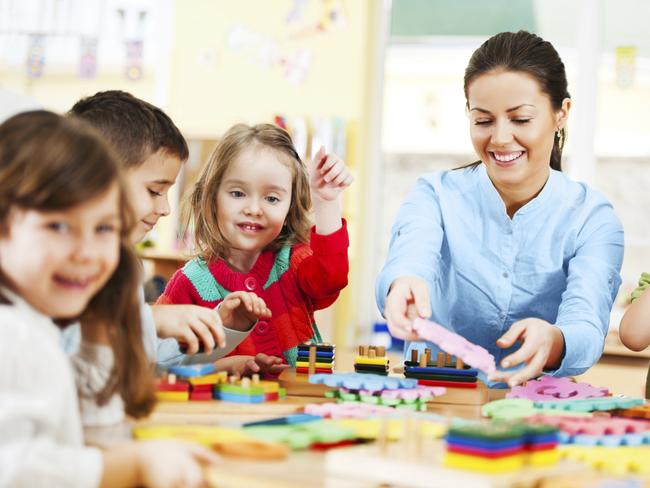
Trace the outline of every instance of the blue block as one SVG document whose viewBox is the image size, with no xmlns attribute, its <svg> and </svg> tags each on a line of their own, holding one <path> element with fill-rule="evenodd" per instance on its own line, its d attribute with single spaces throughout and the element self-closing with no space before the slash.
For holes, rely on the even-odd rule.
<svg viewBox="0 0 650 488">
<path fill-rule="evenodd" d="M 216 371 L 215 365 L 212 363 L 204 363 L 200 364 L 196 364 L 169 367 L 168 373 L 172 373 L 182 377 L 198 377 L 207 375 L 212 373 Z"/>
<path fill-rule="evenodd" d="M 462 436 L 447 435 L 446 440 L 448 444 L 452 444 L 494 451 L 516 447 L 523 447 L 523 442 L 521 438 L 506 440 L 493 441 L 477 438 L 464 437 Z"/>
<path fill-rule="evenodd" d="M 288 416 L 270 419 L 261 421 L 251 422 L 243 424 L 243 427 L 262 426 L 267 425 L 290 425 L 309 422 L 322 420 L 322 417 L 317 415 L 303 414 L 294 414 Z"/>
<path fill-rule="evenodd" d="M 264 395 L 247 395 L 231 393 L 219 392 L 218 399 L 224 401 L 238 403 L 264 403 Z"/>
<path fill-rule="evenodd" d="M 478 374 L 478 370 L 474 369 L 463 369 L 463 370 L 451 368 L 431 367 L 425 367 L 405 366 L 405 372 L 409 373 L 424 374 L 434 374 L 450 376 L 467 376 L 476 377 Z"/>
<path fill-rule="evenodd" d="M 316 357 L 319 358 L 326 358 L 330 359 L 334 357 L 334 352 L 328 351 L 317 351 L 316 353 Z M 307 351 L 300 351 L 299 349 L 297 356 L 299 358 L 304 358 L 309 359 L 309 352 Z"/>
</svg>

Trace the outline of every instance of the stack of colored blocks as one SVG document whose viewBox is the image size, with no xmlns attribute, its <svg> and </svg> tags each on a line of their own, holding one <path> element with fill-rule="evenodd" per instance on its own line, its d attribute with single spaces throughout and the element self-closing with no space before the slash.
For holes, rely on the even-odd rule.
<svg viewBox="0 0 650 488">
<path fill-rule="evenodd" d="M 436 363 L 431 363 L 431 350 L 427 348 L 421 353 L 415 349 L 411 349 L 411 361 L 405 361 L 405 377 L 417 379 L 419 384 L 429 386 L 460 388 L 477 388 L 477 380 L 478 370 L 467 367 L 462 360 L 441 352 L 438 354 Z"/>
<path fill-rule="evenodd" d="M 525 465 L 541 466 L 556 463 L 559 457 L 558 444 L 558 429 L 548 425 L 531 425 L 493 422 L 485 424 L 474 423 L 451 427 L 448 432 L 447 439 L 447 451 L 445 455 L 444 464 L 449 467 L 464 469 L 488 473 L 498 473 L 514 471 L 519 469 Z"/>
<path fill-rule="evenodd" d="M 228 380 L 226 372 L 215 372 L 214 364 L 210 363 L 200 364 L 171 367 L 168 371 L 167 378 L 158 381 L 156 387 L 158 400 L 165 401 L 203 401 L 212 400 L 215 386 Z"/>
<path fill-rule="evenodd" d="M 388 375 L 389 369 L 389 361 L 384 346 L 359 346 L 359 351 L 358 355 L 355 359 L 354 366 L 355 372 L 371 374 Z"/>
<path fill-rule="evenodd" d="M 250 378 L 245 378 L 239 379 L 233 376 L 229 378 L 230 382 L 218 385 L 214 391 L 214 398 L 224 401 L 239 403 L 261 403 L 283 399 L 285 396 L 285 390 L 279 387 L 278 382 L 264 381 L 259 380 L 259 375 L 255 374 Z"/>
<path fill-rule="evenodd" d="M 331 374 L 333 371 L 335 356 L 335 346 L 331 344 L 319 344 L 303 343 L 298 346 L 298 355 L 296 365 L 296 372 L 300 374 L 313 374 L 318 373 L 327 374 Z"/>
</svg>

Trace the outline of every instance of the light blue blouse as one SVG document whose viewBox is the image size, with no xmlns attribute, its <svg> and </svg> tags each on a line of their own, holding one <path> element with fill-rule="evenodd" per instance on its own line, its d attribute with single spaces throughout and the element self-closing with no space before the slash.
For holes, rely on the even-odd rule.
<svg viewBox="0 0 650 488">
<path fill-rule="evenodd" d="M 376 299 L 381 312 L 391 283 L 400 276 L 419 276 L 430 284 L 432 319 L 484 347 L 499 361 L 520 346 L 501 350 L 495 342 L 516 321 L 531 317 L 541 318 L 560 328 L 565 338 L 565 354 L 559 368 L 550 374 L 560 376 L 580 374 L 593 365 L 601 356 L 608 327 L 610 311 L 621 282 L 620 273 L 623 256 L 624 237 L 622 227 L 609 202 L 603 195 L 553 170 L 540 194 L 509 218 L 503 202 L 481 164 L 476 168 L 431 173 L 420 177 L 400 209 L 393 228 L 387 260 L 377 280 Z M 406 343 L 406 356 L 412 348 L 432 347 L 435 355 L 436 347 L 423 343 Z"/>
</svg>

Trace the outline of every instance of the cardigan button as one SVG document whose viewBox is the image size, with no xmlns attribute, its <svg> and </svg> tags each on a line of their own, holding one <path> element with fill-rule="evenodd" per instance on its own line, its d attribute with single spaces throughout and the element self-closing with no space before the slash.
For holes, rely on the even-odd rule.
<svg viewBox="0 0 650 488">
<path fill-rule="evenodd" d="M 253 277 L 247 277 L 244 281 L 244 285 L 247 290 L 250 291 L 254 291 L 257 286 L 257 280 Z"/>
<path fill-rule="evenodd" d="M 269 326 L 268 322 L 264 321 L 259 321 L 255 329 L 256 333 L 260 335 L 264 335 L 268 330 Z"/>
</svg>

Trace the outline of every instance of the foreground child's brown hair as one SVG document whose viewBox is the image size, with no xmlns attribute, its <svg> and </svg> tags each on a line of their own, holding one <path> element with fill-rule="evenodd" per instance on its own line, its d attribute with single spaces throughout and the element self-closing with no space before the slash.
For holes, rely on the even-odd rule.
<svg viewBox="0 0 650 488">
<path fill-rule="evenodd" d="M 284 227 L 274 242 L 269 245 L 269 250 L 276 251 L 282 247 L 297 242 L 306 243 L 309 239 L 311 198 L 309 180 L 306 168 L 296 150 L 288 133 L 279 127 L 269 124 L 260 124 L 253 126 L 238 124 L 229 129 L 212 153 L 197 182 L 190 196 L 188 221 L 191 220 L 194 226 L 194 238 L 198 256 L 206 260 L 229 257 L 229 246 L 218 225 L 217 193 L 224 176 L 230 166 L 246 148 L 267 148 L 277 152 L 283 161 L 292 170 L 292 196 L 291 203 Z"/>
<path fill-rule="evenodd" d="M 0 233 L 8 233 L 8 217 L 12 208 L 28 209 L 44 212 L 66 210 L 96 198 L 117 182 L 120 187 L 120 204 L 121 230 L 119 266 L 101 290 L 93 297 L 84 313 L 84 318 L 93 318 L 109 325 L 109 334 L 115 358 L 114 368 L 104 390 L 99 392 L 97 400 L 101 404 L 117 391 L 121 394 L 128 414 L 137 417 L 147 414 L 152 408 L 155 401 L 151 369 L 143 347 L 138 296 L 140 265 L 129 243 L 129 237 L 134 221 L 126 196 L 126 191 L 115 156 L 97 133 L 84 122 L 45 111 L 33 111 L 16 115 L 0 125 Z M 11 281 L 0 271 L 0 284 L 12 289 Z"/>
</svg>

